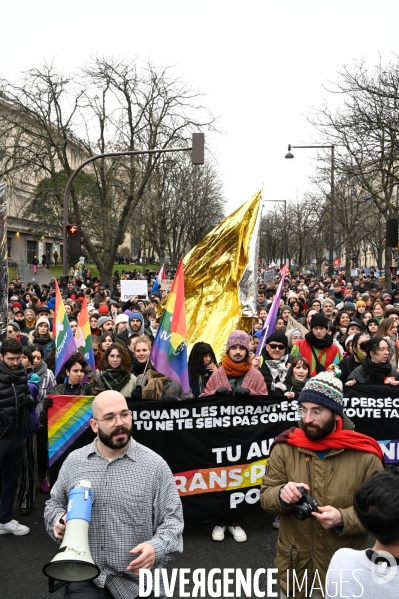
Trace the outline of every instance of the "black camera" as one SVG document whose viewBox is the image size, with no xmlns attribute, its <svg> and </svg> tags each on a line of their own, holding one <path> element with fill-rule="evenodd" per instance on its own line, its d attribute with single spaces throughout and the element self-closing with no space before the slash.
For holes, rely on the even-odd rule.
<svg viewBox="0 0 399 599">
<path fill-rule="evenodd" d="M 306 492 L 305 487 L 296 487 L 302 496 L 300 500 L 294 506 L 291 511 L 295 517 L 299 520 L 304 520 L 311 517 L 312 512 L 318 512 L 318 503 L 316 499 Z"/>
</svg>

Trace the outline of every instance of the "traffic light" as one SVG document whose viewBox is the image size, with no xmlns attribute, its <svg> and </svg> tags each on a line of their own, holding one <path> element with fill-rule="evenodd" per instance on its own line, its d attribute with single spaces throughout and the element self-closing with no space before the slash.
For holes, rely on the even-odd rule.
<svg viewBox="0 0 399 599">
<path fill-rule="evenodd" d="M 81 252 L 81 228 L 79 225 L 71 224 L 67 224 L 65 228 L 67 232 L 67 251 L 68 255 L 73 256 L 80 256 Z"/>
<path fill-rule="evenodd" d="M 199 164 L 204 164 L 204 133 L 193 133 L 192 138 L 192 165 Z"/>
</svg>

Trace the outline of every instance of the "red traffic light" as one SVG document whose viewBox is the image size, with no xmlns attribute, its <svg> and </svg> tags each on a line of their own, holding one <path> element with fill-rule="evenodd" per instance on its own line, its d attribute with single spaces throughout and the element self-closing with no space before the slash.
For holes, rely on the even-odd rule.
<svg viewBox="0 0 399 599">
<path fill-rule="evenodd" d="M 79 226 L 70 224 L 69 224 L 65 227 L 68 232 L 73 235 L 74 234 L 79 233 Z"/>
</svg>

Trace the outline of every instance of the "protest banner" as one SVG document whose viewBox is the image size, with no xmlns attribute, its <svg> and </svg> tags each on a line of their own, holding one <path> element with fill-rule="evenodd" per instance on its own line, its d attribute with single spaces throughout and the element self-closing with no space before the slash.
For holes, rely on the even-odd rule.
<svg viewBox="0 0 399 599">
<path fill-rule="evenodd" d="M 276 276 L 276 273 L 274 268 L 272 269 L 266 270 L 264 273 L 264 283 L 267 284 L 273 283 Z"/>
<path fill-rule="evenodd" d="M 161 281 L 160 285 L 160 289 L 163 290 L 170 291 L 173 283 L 173 279 L 165 279 Z"/>
<path fill-rule="evenodd" d="M 120 285 L 121 283 L 121 300 L 126 301 L 132 297 L 139 295 L 147 297 L 148 295 L 148 284 L 146 280 L 121 280 Z"/>
<path fill-rule="evenodd" d="M 133 437 L 140 443 L 148 447 L 163 457 L 173 472 L 183 505 L 185 518 L 192 520 L 227 518 L 236 519 L 260 511 L 259 498 L 261 483 L 273 441 L 280 433 L 296 425 L 299 418 L 296 400 L 278 401 L 272 398 L 252 396 L 243 402 L 231 396 L 215 396 L 169 404 L 153 400 L 132 402 L 134 429 Z M 374 438 L 381 444 L 386 463 L 399 463 L 399 392 L 387 385 L 378 386 L 358 385 L 358 388 L 346 388 L 344 400 L 345 412 L 355 425 L 355 430 Z M 61 396 L 57 396 L 54 415 L 49 415 L 52 429 L 50 437 L 60 437 L 50 468 L 51 485 L 55 480 L 63 461 L 69 452 L 91 442 L 95 434 L 86 426 L 87 403 L 82 402 L 70 407 L 71 413 L 81 409 L 83 419 L 79 421 L 71 417 L 71 443 L 65 427 L 59 433 L 57 427 L 65 422 L 64 413 L 59 404 Z M 66 449 L 64 455 L 60 455 L 61 440 Z M 71 396 L 64 396 L 66 403 L 71 401 Z M 60 414 L 64 419 L 56 420 Z M 82 434 L 77 437 L 78 428 Z"/>
<path fill-rule="evenodd" d="M 298 329 L 301 333 L 304 338 L 307 333 L 309 333 L 309 331 L 307 328 L 297 321 L 291 316 L 289 316 L 287 321 L 286 332 L 293 329 Z"/>
</svg>

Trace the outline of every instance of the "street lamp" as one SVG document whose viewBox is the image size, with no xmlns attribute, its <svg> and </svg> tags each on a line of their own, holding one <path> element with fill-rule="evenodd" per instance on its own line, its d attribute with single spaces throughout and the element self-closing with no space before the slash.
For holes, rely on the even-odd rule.
<svg viewBox="0 0 399 599">
<path fill-rule="evenodd" d="M 321 145 L 299 146 L 291 146 L 289 143 L 288 148 L 288 152 L 285 156 L 286 159 L 293 159 L 294 155 L 290 152 L 292 148 L 307 149 L 325 149 L 327 148 L 331 150 L 331 183 L 330 206 L 330 224 L 329 247 L 329 255 L 328 276 L 332 279 L 334 271 L 333 253 L 334 247 L 334 209 L 335 191 L 334 174 L 335 168 L 334 155 L 335 145 Z"/>
<path fill-rule="evenodd" d="M 67 275 L 68 267 L 67 242 L 68 220 L 68 202 L 70 189 L 74 179 L 79 172 L 88 164 L 97 160 L 105 157 L 126 156 L 130 155 L 153 154 L 170 153 L 188 151 L 192 151 L 192 164 L 204 164 L 204 133 L 193 133 L 192 138 L 192 146 L 183 148 L 163 149 L 123 151 L 121 152 L 111 152 L 93 156 L 85 161 L 74 170 L 68 181 L 64 192 L 63 211 L 63 272 Z"/>
</svg>

